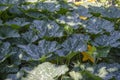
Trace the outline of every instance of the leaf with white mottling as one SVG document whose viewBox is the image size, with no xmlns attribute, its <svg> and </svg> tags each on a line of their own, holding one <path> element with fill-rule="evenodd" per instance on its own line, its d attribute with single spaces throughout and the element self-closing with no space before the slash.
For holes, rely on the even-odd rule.
<svg viewBox="0 0 120 80">
<path fill-rule="evenodd" d="M 27 77 L 22 79 L 25 80 L 56 80 L 54 78 L 61 75 L 66 73 L 68 70 L 67 66 L 65 65 L 58 66 L 50 63 L 48 62 L 44 62 L 46 63 L 43 63 L 39 65 L 31 71 L 29 73 Z"/>
</svg>

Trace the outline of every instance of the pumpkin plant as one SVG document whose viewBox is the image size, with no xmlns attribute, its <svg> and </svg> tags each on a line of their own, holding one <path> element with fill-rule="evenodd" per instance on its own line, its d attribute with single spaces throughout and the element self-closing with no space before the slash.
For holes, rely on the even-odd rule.
<svg viewBox="0 0 120 80">
<path fill-rule="evenodd" d="M 100 3 L 95 0 L 89 0 L 82 2 L 68 2 L 64 0 L 59 0 L 61 1 L 55 0 L 0 0 L 0 80 L 9 80 L 7 79 L 16 80 L 24 80 L 28 79 L 35 80 L 48 80 L 48 78 L 52 80 L 67 80 L 65 79 L 72 80 L 87 80 L 89 77 L 93 80 L 107 79 L 106 80 L 115 78 L 117 80 L 119 76 L 115 75 L 120 73 L 114 70 L 116 74 L 111 77 L 107 78 L 107 73 L 114 74 L 110 72 L 106 72 L 104 77 L 99 75 L 103 72 L 97 73 L 91 72 L 86 69 L 76 68 L 74 64 L 72 64 L 77 62 L 82 63 L 78 66 L 82 66 L 82 64 L 90 63 L 93 67 L 99 65 L 98 60 L 100 58 L 107 58 L 107 57 L 113 48 L 120 48 L 120 8 L 115 6 L 106 6 Z M 76 79 L 73 74 L 80 76 L 80 72 L 84 79 L 80 78 Z M 119 66 L 116 66 L 118 70 L 119 70 Z M 100 67 L 96 67 L 95 70 Z M 102 68 L 103 71 L 106 68 Z M 76 69 L 78 70 L 76 74 Z"/>
</svg>

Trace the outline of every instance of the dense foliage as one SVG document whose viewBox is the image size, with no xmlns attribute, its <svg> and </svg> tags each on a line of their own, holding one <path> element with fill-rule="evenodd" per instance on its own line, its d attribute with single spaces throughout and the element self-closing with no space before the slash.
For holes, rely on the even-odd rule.
<svg viewBox="0 0 120 80">
<path fill-rule="evenodd" d="M 120 80 L 120 61 L 115 60 L 120 57 L 120 17 L 120 12 L 119 3 L 117 6 L 119 7 L 113 6 L 106 6 L 102 3 L 96 2 L 90 2 L 90 1 L 83 3 L 80 5 L 72 2 L 68 2 L 61 0 L 60 1 L 54 0 L 0 0 L 0 80 L 60 80 L 110 80 L 108 79 L 115 80 Z"/>
</svg>

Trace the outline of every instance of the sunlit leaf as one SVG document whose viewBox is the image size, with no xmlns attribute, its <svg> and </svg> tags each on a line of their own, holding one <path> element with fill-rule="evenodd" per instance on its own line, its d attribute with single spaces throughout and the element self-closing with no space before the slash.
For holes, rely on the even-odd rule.
<svg viewBox="0 0 120 80">
<path fill-rule="evenodd" d="M 74 2 L 75 5 L 78 6 L 84 3 L 82 2 L 84 1 L 80 1 L 78 2 Z"/>
<path fill-rule="evenodd" d="M 66 16 L 62 16 L 58 19 L 56 20 L 61 24 L 67 24 L 69 26 L 67 27 L 72 27 L 74 29 L 78 29 L 80 25 L 82 25 L 80 18 L 79 20 L 79 15 L 74 12 L 75 13 L 73 13 L 70 15 Z"/>
<path fill-rule="evenodd" d="M 83 79 L 83 77 L 81 73 L 73 71 L 72 71 L 68 73 L 70 74 L 70 76 L 75 80 L 79 80 Z"/>
<path fill-rule="evenodd" d="M 54 78 L 61 75 L 66 73 L 68 70 L 67 66 L 65 65 L 58 66 L 54 64 L 48 63 L 50 62 L 46 62 L 44 63 L 43 63 L 37 66 L 36 68 L 29 72 L 29 73 L 26 78 L 21 79 L 24 80 L 35 80 L 33 79 L 38 80 L 56 80 Z"/>
<path fill-rule="evenodd" d="M 87 2 L 95 2 L 97 0 L 87 0 Z"/>
</svg>

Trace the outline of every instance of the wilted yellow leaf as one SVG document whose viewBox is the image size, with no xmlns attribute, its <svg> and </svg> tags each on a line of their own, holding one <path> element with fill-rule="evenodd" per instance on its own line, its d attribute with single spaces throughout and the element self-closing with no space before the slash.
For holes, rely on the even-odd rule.
<svg viewBox="0 0 120 80">
<path fill-rule="evenodd" d="M 80 16 L 79 18 L 83 20 L 86 20 L 88 18 L 84 16 Z"/>
<path fill-rule="evenodd" d="M 87 53 L 86 52 L 82 52 L 83 57 L 82 61 L 85 61 L 90 60 L 93 64 L 94 62 L 94 58 Z"/>
<path fill-rule="evenodd" d="M 82 61 L 86 61 L 89 60 L 93 63 L 96 61 L 94 59 L 91 55 L 95 50 L 93 46 L 89 45 L 88 46 L 88 51 L 80 53 L 84 56 L 83 57 Z"/>
</svg>

